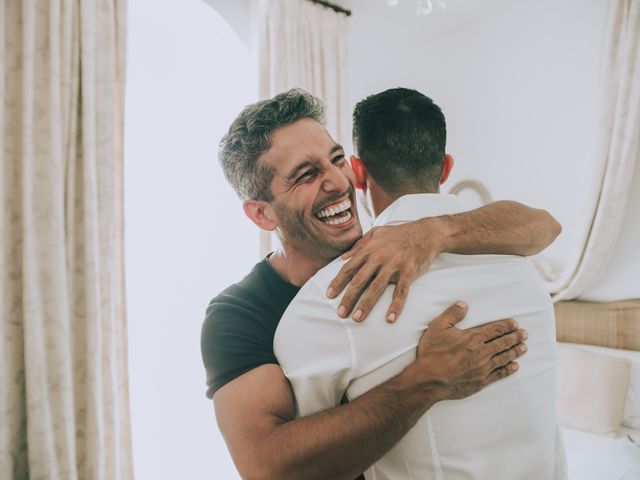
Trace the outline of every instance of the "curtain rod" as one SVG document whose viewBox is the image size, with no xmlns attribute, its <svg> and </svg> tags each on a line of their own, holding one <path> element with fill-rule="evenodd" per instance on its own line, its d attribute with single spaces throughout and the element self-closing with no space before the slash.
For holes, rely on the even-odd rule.
<svg viewBox="0 0 640 480">
<path fill-rule="evenodd" d="M 351 11 L 344 8 L 340 6 L 327 1 L 321 0 L 309 0 L 313 3 L 318 4 L 331 9 L 338 13 L 341 13 L 346 15 L 347 16 L 351 16 Z"/>
</svg>

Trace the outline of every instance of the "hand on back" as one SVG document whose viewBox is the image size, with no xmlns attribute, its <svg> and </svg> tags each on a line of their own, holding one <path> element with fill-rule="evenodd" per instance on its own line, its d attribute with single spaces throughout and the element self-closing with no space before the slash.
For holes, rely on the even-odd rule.
<svg viewBox="0 0 640 480">
<path fill-rule="evenodd" d="M 526 353 L 527 346 L 523 343 L 527 337 L 527 331 L 519 329 L 516 321 L 512 319 L 503 319 L 465 330 L 454 327 L 466 316 L 469 307 L 463 302 L 458 302 L 448 308 L 445 312 L 430 323 L 419 341 L 415 366 L 420 369 L 425 378 L 429 378 L 433 382 L 432 387 L 438 389 L 442 398 L 452 399 L 463 398 L 473 394 L 495 381 L 515 373 L 518 368 L 517 359 Z"/>
</svg>

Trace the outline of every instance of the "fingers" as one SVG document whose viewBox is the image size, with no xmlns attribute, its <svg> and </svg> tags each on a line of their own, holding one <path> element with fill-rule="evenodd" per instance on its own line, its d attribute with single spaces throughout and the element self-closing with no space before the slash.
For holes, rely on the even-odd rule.
<svg viewBox="0 0 640 480">
<path fill-rule="evenodd" d="M 469 329 L 471 331 L 479 333 L 485 343 L 491 342 L 493 340 L 507 334 L 515 331 L 518 327 L 517 322 L 513 319 L 503 319 Z"/>
<path fill-rule="evenodd" d="M 468 305 L 463 301 L 459 301 L 448 307 L 441 315 L 437 317 L 429 324 L 429 328 L 441 328 L 443 329 L 453 327 L 462 320 L 466 316 L 468 309 Z"/>
<path fill-rule="evenodd" d="M 407 299 L 410 288 L 413 281 L 412 279 L 402 278 L 397 283 L 393 293 L 392 302 L 386 314 L 386 320 L 391 323 L 395 322 L 402 312 Z"/>
<path fill-rule="evenodd" d="M 488 385 L 496 381 L 507 377 L 515 373 L 519 369 L 519 365 L 515 362 L 512 362 L 502 367 L 498 368 L 494 370 L 488 375 L 483 383 L 483 388 Z"/>
<path fill-rule="evenodd" d="M 529 337 L 526 331 L 522 329 L 519 329 L 514 332 L 510 333 L 486 343 L 486 350 L 489 355 L 494 356 L 502 352 L 504 352 L 524 342 Z"/>
<path fill-rule="evenodd" d="M 373 281 L 379 267 L 376 265 L 365 264 L 355 275 L 351 281 L 341 300 L 338 311 L 338 315 L 344 318 L 350 315 L 356 303 L 364 291 L 370 284 Z M 360 322 L 364 317 L 361 309 L 354 313 L 353 319 Z"/>
<path fill-rule="evenodd" d="M 521 343 L 509 349 L 498 354 L 493 357 L 491 363 L 491 367 L 492 371 L 506 366 L 508 365 L 518 358 L 525 354 L 527 350 L 527 346 L 523 343 Z"/>
<path fill-rule="evenodd" d="M 391 283 L 393 274 L 391 270 L 383 268 L 375 277 L 375 278 L 368 286 L 362 295 L 358 303 L 354 313 L 353 318 L 356 321 L 362 321 L 365 319 L 384 292 L 389 283 Z M 347 290 L 345 297 L 350 293 Z M 344 296 L 342 302 L 344 305 Z"/>
<path fill-rule="evenodd" d="M 354 257 L 343 265 L 338 274 L 331 282 L 326 293 L 328 298 L 334 298 L 339 295 L 358 272 L 365 263 L 367 257 L 361 256 Z"/>
</svg>

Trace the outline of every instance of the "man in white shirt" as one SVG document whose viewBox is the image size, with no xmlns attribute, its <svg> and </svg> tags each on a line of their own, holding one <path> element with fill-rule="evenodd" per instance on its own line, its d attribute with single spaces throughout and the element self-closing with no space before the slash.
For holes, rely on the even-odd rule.
<svg viewBox="0 0 640 480">
<path fill-rule="evenodd" d="M 556 367 L 554 314 L 551 299 L 527 258 L 502 255 L 467 256 L 444 253 L 437 257 L 427 273 L 416 280 L 408 297 L 401 322 L 391 327 L 384 315 L 393 295 L 390 287 L 372 309 L 366 322 L 357 323 L 336 314 L 341 298 L 329 299 L 324 294 L 345 260 L 337 259 L 321 270 L 304 285 L 286 311 L 275 333 L 274 351 L 293 388 L 298 416 L 307 416 L 339 404 L 345 394 L 350 401 L 399 373 L 415 359 L 419 340 L 429 320 L 460 297 L 468 303 L 468 313 L 460 328 L 478 326 L 496 318 L 514 317 L 528 333 L 528 354 L 520 361 L 520 374 L 494 384 L 465 399 L 441 402 L 432 407 L 400 441 L 365 473 L 366 479 L 453 479 L 554 480 L 566 478 L 564 452 L 556 418 Z M 365 193 L 376 218 L 374 226 L 401 224 L 426 217 L 453 214 L 464 210 L 456 196 L 439 194 L 439 185 L 447 179 L 454 163 L 451 155 L 445 154 L 446 124 L 440 108 L 418 91 L 398 88 L 369 97 L 357 105 L 354 114 L 354 145 L 360 157 L 351 159 L 358 185 Z"/>
</svg>

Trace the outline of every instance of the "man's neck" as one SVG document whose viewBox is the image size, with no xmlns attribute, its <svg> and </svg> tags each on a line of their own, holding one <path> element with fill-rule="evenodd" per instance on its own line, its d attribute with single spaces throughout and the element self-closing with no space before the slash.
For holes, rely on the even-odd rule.
<svg viewBox="0 0 640 480">
<path fill-rule="evenodd" d="M 388 207 L 399 198 L 408 194 L 420 194 L 424 193 L 427 194 L 440 193 L 438 188 L 434 191 L 417 191 L 409 190 L 397 195 L 389 195 L 381 188 L 376 184 L 374 184 L 369 186 L 369 196 L 374 216 L 377 217 Z"/>
<path fill-rule="evenodd" d="M 331 259 L 312 259 L 306 255 L 293 249 L 287 249 L 286 246 L 272 253 L 269 258 L 269 262 L 275 271 L 287 282 L 296 286 L 301 286 L 309 280 L 319 270 L 330 263 Z"/>
<path fill-rule="evenodd" d="M 389 195 L 376 184 L 374 182 L 370 182 L 365 193 L 365 198 L 368 203 L 374 217 L 374 219 L 383 211 L 396 200 L 396 197 Z"/>
</svg>

